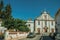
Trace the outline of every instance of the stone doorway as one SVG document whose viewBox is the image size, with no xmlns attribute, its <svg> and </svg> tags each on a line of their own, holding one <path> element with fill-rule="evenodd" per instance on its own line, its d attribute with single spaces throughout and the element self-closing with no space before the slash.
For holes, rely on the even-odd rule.
<svg viewBox="0 0 60 40">
<path fill-rule="evenodd" d="M 48 28 L 46 27 L 44 27 L 44 32 L 48 33 L 46 32 L 48 32 Z"/>
<path fill-rule="evenodd" d="M 51 31 L 54 32 L 54 28 L 52 28 Z"/>
<path fill-rule="evenodd" d="M 38 33 L 40 34 L 40 28 L 37 28 Z"/>
<path fill-rule="evenodd" d="M 44 32 L 47 32 L 47 29 L 44 29 Z"/>
</svg>

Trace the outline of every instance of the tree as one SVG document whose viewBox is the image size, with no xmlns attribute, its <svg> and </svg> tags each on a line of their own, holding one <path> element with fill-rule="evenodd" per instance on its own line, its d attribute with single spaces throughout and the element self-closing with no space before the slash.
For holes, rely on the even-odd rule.
<svg viewBox="0 0 60 40">
<path fill-rule="evenodd" d="M 6 28 L 10 29 L 8 28 L 13 28 L 11 27 L 12 25 L 12 24 L 14 21 L 13 17 L 11 15 L 11 5 L 9 4 L 8 3 L 5 7 L 3 1 L 1 1 L 0 4 L 0 19 L 4 20 L 3 21 L 2 26 L 3 24 Z"/>
<path fill-rule="evenodd" d="M 0 4 L 0 10 L 1 12 L 4 6 L 3 1 L 1 1 Z"/>
<path fill-rule="evenodd" d="M 6 19 L 11 17 L 11 11 L 12 11 L 10 3 L 9 5 L 8 3 L 5 7 L 3 1 L 1 1 L 0 4 L 0 18 L 2 19 Z"/>
<path fill-rule="evenodd" d="M 0 17 L 3 21 L 2 25 L 8 29 L 15 29 L 21 31 L 25 31 L 25 32 L 29 31 L 29 29 L 25 24 L 27 23 L 23 20 L 19 19 L 14 19 L 12 15 L 11 16 L 12 10 L 10 3 L 9 5 L 8 3 L 5 7 L 2 0 L 1 2 L 0 5 Z"/>
<path fill-rule="evenodd" d="M 14 27 L 14 18 L 10 18 L 12 19 L 7 19 L 3 20 L 3 21 L 2 25 L 6 27 L 8 29 L 13 29 Z"/>
<path fill-rule="evenodd" d="M 4 11 L 4 5 L 2 0 L 0 3 L 0 18 L 4 17 L 2 16 Z"/>
<path fill-rule="evenodd" d="M 4 14 L 6 19 L 12 18 L 11 17 L 11 10 L 12 12 L 11 6 L 12 5 L 8 4 L 7 5 L 5 8 L 5 14 Z"/>
<path fill-rule="evenodd" d="M 19 26 L 18 30 L 21 31 L 25 32 L 29 32 L 31 30 L 25 25 L 21 26 Z"/>
<path fill-rule="evenodd" d="M 27 32 L 31 30 L 26 26 L 26 22 L 23 20 L 19 19 L 15 19 L 15 28 L 20 31 Z"/>
</svg>

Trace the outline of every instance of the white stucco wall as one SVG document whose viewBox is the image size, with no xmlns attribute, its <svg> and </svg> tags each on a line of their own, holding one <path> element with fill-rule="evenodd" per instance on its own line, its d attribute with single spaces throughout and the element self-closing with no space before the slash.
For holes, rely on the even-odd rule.
<svg viewBox="0 0 60 40">
<path fill-rule="evenodd" d="M 30 20 L 28 20 L 26 24 L 29 28 L 31 32 L 34 32 L 34 21 Z M 30 25 L 30 26 L 29 27 L 29 25 Z"/>
<path fill-rule="evenodd" d="M 35 23 L 36 32 L 37 32 L 37 28 L 40 28 L 40 32 L 42 32 L 42 29 L 44 33 L 44 29 L 43 29 L 45 26 L 45 21 L 40 21 L 40 25 L 38 25 L 38 20 L 36 20 Z M 51 29 L 54 28 L 54 33 L 55 31 L 55 21 L 53 21 L 53 25 L 52 26 L 52 21 L 47 21 L 48 32 L 52 32 Z"/>
</svg>

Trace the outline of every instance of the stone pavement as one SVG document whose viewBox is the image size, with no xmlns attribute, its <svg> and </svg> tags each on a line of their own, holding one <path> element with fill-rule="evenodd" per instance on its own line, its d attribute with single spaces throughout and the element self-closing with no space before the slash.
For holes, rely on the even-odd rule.
<svg viewBox="0 0 60 40">
<path fill-rule="evenodd" d="M 41 36 L 42 35 L 35 35 L 37 36 L 33 38 L 29 38 L 19 39 L 22 40 L 39 40 Z"/>
</svg>

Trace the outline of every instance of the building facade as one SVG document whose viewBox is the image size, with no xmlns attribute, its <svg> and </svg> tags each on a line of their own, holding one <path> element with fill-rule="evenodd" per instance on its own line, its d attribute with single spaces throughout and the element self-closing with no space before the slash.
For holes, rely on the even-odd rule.
<svg viewBox="0 0 60 40">
<path fill-rule="evenodd" d="M 32 20 L 28 22 L 27 20 L 27 25 L 29 25 L 30 29 L 34 29 L 32 30 L 34 31 L 30 30 L 33 32 L 38 33 L 46 33 L 44 32 L 48 33 L 55 32 L 55 22 L 54 17 L 53 19 L 47 11 L 43 11 L 40 16 L 38 16 L 33 22 Z"/>
<path fill-rule="evenodd" d="M 29 21 L 28 19 L 26 24 L 30 30 L 30 32 L 34 32 L 34 21 L 33 21 L 29 19 Z"/>
<path fill-rule="evenodd" d="M 60 33 L 60 9 L 59 9 L 56 14 L 55 17 L 56 28 L 56 32 L 59 33 Z"/>
</svg>

